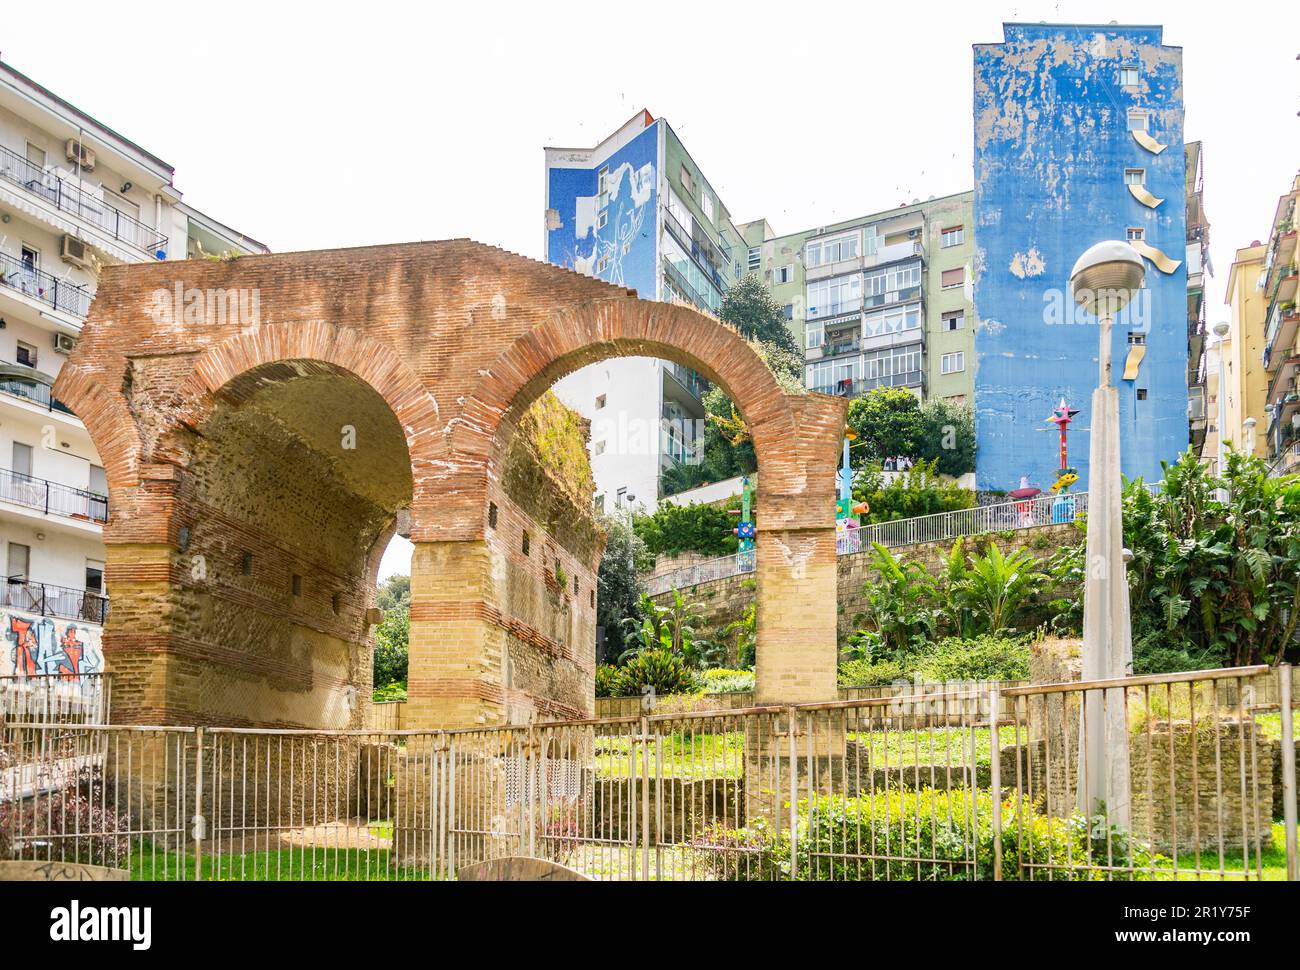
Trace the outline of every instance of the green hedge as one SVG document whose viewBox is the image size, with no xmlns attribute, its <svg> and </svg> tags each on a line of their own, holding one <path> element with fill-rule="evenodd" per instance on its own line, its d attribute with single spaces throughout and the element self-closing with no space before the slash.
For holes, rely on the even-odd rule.
<svg viewBox="0 0 1300 970">
<path fill-rule="evenodd" d="M 736 552 L 738 541 L 732 532 L 739 519 L 720 506 L 693 503 L 685 506 L 661 504 L 652 515 L 635 517 L 633 527 L 650 553 L 672 555 L 690 552 L 713 557 L 721 556 Z M 739 507 L 739 497 L 734 503 Z"/>
</svg>

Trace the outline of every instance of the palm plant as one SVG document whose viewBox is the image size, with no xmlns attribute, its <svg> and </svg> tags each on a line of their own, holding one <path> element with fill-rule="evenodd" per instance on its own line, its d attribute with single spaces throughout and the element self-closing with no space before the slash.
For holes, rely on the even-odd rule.
<svg viewBox="0 0 1300 970">
<path fill-rule="evenodd" d="M 962 597 L 980 631 L 994 636 L 1012 629 L 1012 623 L 1017 613 L 1042 586 L 1047 577 L 1034 557 L 1020 549 L 1005 556 L 995 544 L 990 544 L 985 552 L 972 558 L 962 589 Z"/>
<path fill-rule="evenodd" d="M 936 607 L 936 587 L 924 566 L 917 562 L 897 559 L 888 548 L 877 542 L 872 544 L 872 564 L 877 574 L 874 580 L 866 585 L 867 608 L 864 615 L 868 632 L 875 635 L 874 641 L 884 653 L 895 657 L 919 648 L 933 639 L 939 619 L 939 611 Z"/>
</svg>

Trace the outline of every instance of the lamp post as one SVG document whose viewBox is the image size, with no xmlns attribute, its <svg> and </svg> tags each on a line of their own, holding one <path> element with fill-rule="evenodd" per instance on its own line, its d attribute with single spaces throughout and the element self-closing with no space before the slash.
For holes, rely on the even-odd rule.
<svg viewBox="0 0 1300 970">
<path fill-rule="evenodd" d="M 1145 271 L 1141 256 L 1124 241 L 1105 241 L 1092 246 L 1080 256 L 1071 272 L 1070 288 L 1076 304 L 1099 319 L 1099 383 L 1092 396 L 1089 483 L 1089 517 L 1086 541 L 1083 680 L 1101 680 L 1125 677 L 1131 654 L 1131 629 L 1129 619 L 1129 594 L 1123 548 L 1118 393 L 1112 381 L 1112 330 L 1114 318 L 1142 287 Z M 1087 691 L 1080 728 L 1077 799 L 1080 810 L 1089 817 L 1105 813 L 1110 824 L 1128 827 L 1130 803 L 1128 732 L 1123 688 Z"/>
<path fill-rule="evenodd" d="M 1257 423 L 1256 419 L 1252 416 L 1246 418 L 1243 422 L 1243 435 L 1245 443 L 1244 450 L 1246 454 L 1253 455 L 1255 451 L 1256 440 L 1255 437 L 1255 430 Z"/>
</svg>

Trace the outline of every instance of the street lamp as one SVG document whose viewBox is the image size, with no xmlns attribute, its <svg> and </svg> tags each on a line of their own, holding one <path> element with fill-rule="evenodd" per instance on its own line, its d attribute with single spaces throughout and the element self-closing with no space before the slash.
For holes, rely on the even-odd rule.
<svg viewBox="0 0 1300 970">
<path fill-rule="evenodd" d="M 1097 243 L 1081 255 L 1070 273 L 1070 289 L 1075 302 L 1099 321 L 1099 381 L 1092 398 L 1084 621 L 1083 680 L 1119 679 L 1126 675 L 1131 651 L 1129 594 L 1123 550 L 1118 392 L 1112 381 L 1112 330 L 1114 318 L 1142 288 L 1145 270 L 1141 256 L 1126 242 L 1114 240 Z M 1130 794 L 1128 739 L 1123 689 L 1087 691 L 1079 734 L 1083 755 L 1078 760 L 1078 805 L 1089 818 L 1104 811 L 1111 823 L 1128 827 Z"/>
<path fill-rule="evenodd" d="M 1245 444 L 1244 450 L 1246 454 L 1253 455 L 1255 451 L 1255 430 L 1257 423 L 1256 419 L 1252 416 L 1246 418 L 1243 422 L 1243 428 Z"/>
</svg>

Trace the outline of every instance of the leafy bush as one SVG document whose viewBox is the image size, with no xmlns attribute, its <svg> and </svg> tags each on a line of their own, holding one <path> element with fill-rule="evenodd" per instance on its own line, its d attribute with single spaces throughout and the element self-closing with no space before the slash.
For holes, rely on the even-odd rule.
<svg viewBox="0 0 1300 970">
<path fill-rule="evenodd" d="M 599 664 L 595 670 L 595 697 L 611 697 L 620 696 L 622 680 L 622 668 L 611 664 Z"/>
<path fill-rule="evenodd" d="M 665 503 L 660 505 L 652 515 L 635 516 L 633 522 L 634 532 L 642 539 L 649 553 L 673 555 L 690 552 L 712 557 L 724 556 L 737 550 L 738 539 L 732 532 L 736 521 L 727 510 L 715 505 L 693 503 L 682 507 Z"/>
<path fill-rule="evenodd" d="M 373 690 L 372 699 L 373 703 L 404 702 L 408 699 L 408 683 L 404 679 L 399 681 L 393 681 Z"/>
<path fill-rule="evenodd" d="M 107 806 L 113 801 L 105 797 L 100 769 L 82 768 L 76 781 L 62 790 L 39 796 L 29 801 L 11 801 L 0 803 L 0 859 L 58 860 L 114 868 L 125 868 L 129 859 L 131 822 L 128 814 L 112 812 Z"/>
<path fill-rule="evenodd" d="M 638 616 L 630 616 L 624 620 L 624 641 L 628 648 L 620 659 L 625 660 L 636 653 L 648 650 L 664 650 L 680 657 L 689 668 L 697 669 L 714 666 L 721 662 L 726 647 L 702 635 L 700 628 L 702 620 L 697 603 L 677 590 L 672 590 L 672 603 L 666 606 L 659 605 L 647 594 L 643 594 L 638 604 Z"/>
<path fill-rule="evenodd" d="M 799 802 L 799 821 L 794 848 L 796 879 L 811 881 L 889 880 L 896 881 L 947 881 L 992 880 L 995 875 L 993 828 L 994 799 L 990 792 L 897 789 L 859 797 L 823 796 Z M 1116 827 L 1077 815 L 1065 819 L 1046 815 L 1037 803 L 1020 805 L 1011 799 L 996 805 L 1002 824 L 1001 878 L 1008 880 L 1020 879 L 1023 866 L 1054 867 L 1030 870 L 1038 878 L 1075 881 L 1146 879 L 1169 862 Z M 791 876 L 789 832 L 778 832 L 761 822 L 735 830 L 716 826 L 689 844 L 699 861 L 721 880 L 772 880 Z M 1088 860 L 1107 869 L 1087 869 Z M 875 859 L 861 858 L 869 848 Z"/>
<path fill-rule="evenodd" d="M 608 674 L 607 689 L 612 692 L 605 696 L 637 696 L 646 687 L 652 688 L 657 696 L 692 692 L 696 687 L 695 676 L 681 656 L 664 649 L 647 649 L 633 655 L 621 666 L 614 669 L 616 673 Z"/>
<path fill-rule="evenodd" d="M 704 692 L 708 694 L 716 694 L 745 692 L 754 690 L 755 679 L 754 670 L 735 670 L 719 668 L 703 671 L 700 678 L 703 685 Z"/>
<path fill-rule="evenodd" d="M 908 678 L 908 672 L 903 663 L 895 660 L 886 660 L 872 661 L 864 659 L 857 659 L 840 664 L 837 677 L 838 686 L 848 688 L 883 686 Z"/>
<path fill-rule="evenodd" d="M 970 508 L 974 506 L 976 499 L 975 493 L 939 476 L 935 462 L 918 461 L 911 469 L 886 484 L 879 465 L 869 466 L 856 476 L 853 486 L 853 497 L 856 502 L 868 502 L 869 510 L 863 521 L 869 523 L 889 521 Z"/>
<path fill-rule="evenodd" d="M 916 672 L 926 681 L 1023 680 L 1029 677 L 1029 648 L 1026 641 L 985 635 L 974 639 L 965 640 L 954 638 L 945 638 L 923 657 Z"/>
</svg>

